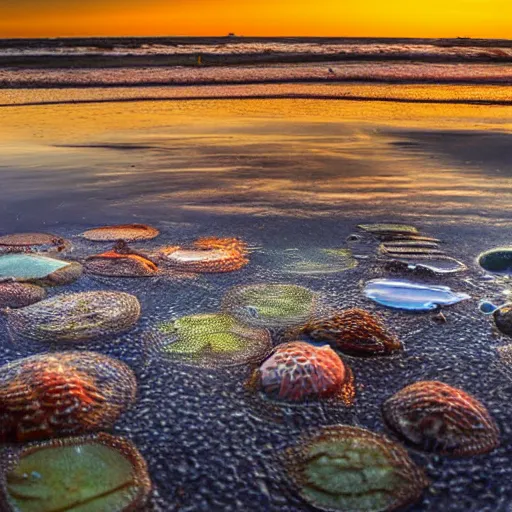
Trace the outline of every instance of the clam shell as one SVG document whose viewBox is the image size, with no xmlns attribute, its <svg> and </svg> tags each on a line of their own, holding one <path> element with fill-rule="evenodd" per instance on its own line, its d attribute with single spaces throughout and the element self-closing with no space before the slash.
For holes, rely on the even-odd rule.
<svg viewBox="0 0 512 512">
<path fill-rule="evenodd" d="M 379 512 L 392 511 L 417 501 L 428 484 L 424 471 L 413 462 L 404 448 L 385 437 L 361 428 L 339 425 L 324 427 L 317 436 L 304 439 L 302 443 L 286 452 L 285 463 L 292 480 L 302 498 L 317 509 L 334 512 Z"/>
<path fill-rule="evenodd" d="M 490 452 L 499 445 L 499 431 L 486 408 L 475 398 L 463 391 L 438 381 L 421 381 L 406 387 L 387 400 L 382 407 L 383 416 L 388 426 L 409 442 L 425 450 L 453 456 L 470 456 Z"/>
<path fill-rule="evenodd" d="M 67 343 L 73 343 L 91 340 L 103 336 L 116 335 L 131 329 L 137 321 L 140 315 L 140 305 L 136 297 L 127 293 L 104 291 L 93 291 L 80 293 L 59 295 L 24 308 L 8 312 L 8 326 L 13 336 L 37 341 Z"/>
<path fill-rule="evenodd" d="M 18 360 L 0 367 L 0 442 L 13 441 L 22 442 L 58 436 L 83 434 L 111 427 L 123 411 L 134 402 L 137 387 L 135 377 L 131 369 L 120 361 L 92 352 L 66 352 L 38 355 Z"/>
<path fill-rule="evenodd" d="M 12 450 L 1 465 L 0 484 L 0 510 L 8 512 L 50 512 L 74 510 L 97 512 L 135 512 L 141 510 L 145 504 L 151 489 L 151 484 L 146 463 L 136 447 L 126 439 L 102 433 L 95 436 L 66 438 L 28 445 L 18 450 Z"/>
</svg>

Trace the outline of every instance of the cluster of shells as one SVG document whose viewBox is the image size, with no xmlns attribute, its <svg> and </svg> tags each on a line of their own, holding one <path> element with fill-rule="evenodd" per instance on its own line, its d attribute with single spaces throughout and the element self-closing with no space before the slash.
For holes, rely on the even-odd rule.
<svg viewBox="0 0 512 512">
<path fill-rule="evenodd" d="M 5 444 L 0 465 L 0 510 L 39 512 L 76 509 L 83 505 L 94 511 L 140 510 L 152 489 L 146 464 L 133 442 L 105 433 L 136 400 L 137 380 L 127 364 L 98 353 L 75 350 L 45 353 L 15 361 L 0 368 L 0 442 Z M 190 315 L 159 322 L 144 333 L 148 353 L 163 360 L 207 369 L 246 365 L 254 370 L 244 385 L 249 393 L 276 406 L 325 401 L 344 408 L 356 400 L 356 378 L 344 356 L 373 358 L 394 356 L 403 350 L 403 344 L 379 316 L 357 307 L 325 313 L 314 290 L 292 284 L 268 283 L 233 287 L 224 295 L 218 312 Z M 424 471 L 410 458 L 406 446 L 447 456 L 463 457 L 489 452 L 499 445 L 499 430 L 484 405 L 467 393 L 439 381 L 414 382 L 382 403 L 382 416 L 393 438 L 349 425 L 326 426 L 282 454 L 283 465 L 301 498 L 319 509 L 337 511 L 391 511 L 419 500 L 428 483 Z M 150 251 L 134 250 L 128 243 L 153 239 L 159 234 L 157 229 L 143 225 L 125 225 L 93 229 L 82 234 L 89 241 L 116 242 L 112 250 L 91 256 L 80 263 L 59 258 L 71 250 L 71 243 L 52 235 L 29 234 L 0 237 L 0 276 L 12 272 L 0 284 L 0 306 L 6 309 L 8 329 L 15 343 L 49 343 L 65 348 L 107 336 L 117 335 L 133 328 L 142 313 L 138 299 L 130 294 L 112 291 L 59 294 L 45 300 L 45 287 L 70 283 L 84 272 L 111 277 L 148 277 L 165 274 L 238 271 L 250 262 L 246 244 L 237 239 L 203 238 L 185 246 L 169 246 Z M 412 256 L 455 264 L 434 246 L 439 242 L 419 234 L 413 227 L 390 225 L 366 225 L 361 228 L 385 241 L 378 250 L 387 257 L 408 261 Z M 501 323 L 508 309 L 495 316 Z M 377 295 L 386 289 L 374 284 Z M 88 482 L 84 490 L 75 482 Z"/>
</svg>

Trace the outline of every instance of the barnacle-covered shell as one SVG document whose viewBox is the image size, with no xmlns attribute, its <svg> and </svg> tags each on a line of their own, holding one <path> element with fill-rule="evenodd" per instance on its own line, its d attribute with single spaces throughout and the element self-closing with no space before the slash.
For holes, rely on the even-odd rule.
<svg viewBox="0 0 512 512">
<path fill-rule="evenodd" d="M 0 442 L 13 441 L 22 442 L 58 436 L 83 434 L 111 427 L 119 416 L 135 399 L 136 381 L 132 370 L 122 362 L 103 355 L 91 352 L 65 352 L 31 356 L 0 367 Z"/>
<path fill-rule="evenodd" d="M 101 241 L 101 242 L 122 240 L 129 241 L 147 240 L 152 239 L 158 236 L 159 232 L 156 228 L 142 224 L 128 224 L 126 225 L 120 225 L 99 227 L 84 232 L 82 236 L 87 239 L 93 241 Z"/>
<path fill-rule="evenodd" d="M 496 325 L 499 330 L 505 335 L 512 336 L 512 304 L 507 304 L 502 306 L 494 311 L 493 316 Z"/>
<path fill-rule="evenodd" d="M 0 510 L 8 512 L 56 512 L 60 511 L 101 512 L 135 512 L 142 509 L 151 490 L 151 485 L 146 462 L 133 443 L 123 438 L 101 433 L 94 436 L 64 438 L 41 443 L 34 443 L 16 450 L 11 450 L 6 458 L 0 465 Z"/>
<path fill-rule="evenodd" d="M 0 278 L 37 284 L 45 286 L 55 286 L 68 284 L 78 279 L 82 273 L 82 266 L 76 262 L 70 262 L 35 254 L 16 253 L 14 254 L 5 254 L 0 256 Z"/>
<path fill-rule="evenodd" d="M 316 304 L 316 296 L 314 292 L 301 286 L 282 284 L 256 284 L 258 285 L 239 286 L 229 289 L 222 301 L 222 308 L 246 324 L 271 328 L 296 326 L 307 322 L 313 314 Z"/>
<path fill-rule="evenodd" d="M 353 308 L 324 317 L 313 319 L 303 328 L 303 332 L 316 341 L 325 341 L 330 343 L 338 350 L 356 355 L 379 355 L 389 354 L 401 350 L 403 347 L 399 340 L 385 328 L 379 317 L 361 309 Z"/>
<path fill-rule="evenodd" d="M 13 336 L 38 341 L 68 343 L 81 342 L 104 336 L 119 334 L 128 330 L 136 323 L 140 315 L 140 304 L 135 296 L 122 292 L 100 291 L 58 295 L 24 308 L 8 312 L 8 326 Z"/>
<path fill-rule="evenodd" d="M 212 237 L 210 238 L 202 238 L 198 240 L 189 248 L 185 248 L 178 246 L 171 246 L 160 249 L 156 255 L 163 266 L 173 270 L 188 272 L 211 273 L 218 273 L 236 271 L 246 266 L 248 262 L 246 244 L 238 239 L 232 238 L 223 239 Z"/>
<path fill-rule="evenodd" d="M 468 456 L 490 452 L 499 445 L 499 432 L 497 427 L 486 408 L 475 398 L 463 391 L 438 381 L 421 381 L 406 387 L 394 395 L 385 402 L 382 409 L 384 418 L 389 427 L 398 433 L 409 442 L 425 450 L 453 456 Z"/>
<path fill-rule="evenodd" d="M 214 367 L 221 366 L 231 366 L 259 362 L 264 359 L 272 348 L 270 334 L 266 329 L 250 327 L 241 324 L 234 318 L 226 314 L 207 313 L 182 317 L 174 321 L 160 323 L 156 326 L 156 330 L 149 336 L 150 350 L 170 359 L 196 366 Z"/>
<path fill-rule="evenodd" d="M 316 347 L 304 342 L 297 341 L 279 345 L 268 359 L 255 371 L 249 385 L 261 391 L 270 398 L 283 401 L 298 402 L 332 397 L 341 399 L 348 404 L 352 403 L 355 393 L 353 374 L 337 354 L 328 346 Z"/>
<path fill-rule="evenodd" d="M 319 434 L 304 441 L 286 453 L 285 462 L 290 475 L 301 496 L 309 503 L 320 510 L 339 512 L 377 512 L 392 511 L 417 501 L 428 484 L 423 470 L 415 465 L 404 448 L 385 437 L 361 428 L 340 425 L 324 427 Z"/>
<path fill-rule="evenodd" d="M 69 250 L 72 246 L 69 241 L 52 234 L 42 233 L 18 233 L 16 234 L 5 235 L 0 237 L 0 254 L 5 253 L 33 252 L 38 253 L 59 253 Z"/>
<path fill-rule="evenodd" d="M 14 282 L 0 282 L 0 308 L 18 308 L 27 306 L 43 300 L 46 295 L 45 289 L 39 286 L 31 284 Z"/>
</svg>

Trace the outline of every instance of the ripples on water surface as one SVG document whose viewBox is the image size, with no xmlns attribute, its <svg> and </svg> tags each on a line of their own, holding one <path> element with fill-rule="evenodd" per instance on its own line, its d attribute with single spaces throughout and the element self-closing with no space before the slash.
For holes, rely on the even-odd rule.
<svg viewBox="0 0 512 512">
<path fill-rule="evenodd" d="M 501 446 L 489 455 L 457 459 L 413 452 L 413 459 L 427 470 L 431 485 L 413 511 L 509 511 L 512 498 L 510 384 L 505 378 L 496 349 L 508 340 L 493 332 L 489 318 L 477 311 L 480 298 L 505 303 L 508 284 L 485 279 L 475 260 L 481 251 L 509 244 L 512 225 L 512 106 L 285 99 L 113 102 L 107 100 L 143 98 L 147 89 L 118 90 L 88 90 L 0 91 L 1 103 L 68 102 L 71 98 L 105 103 L 3 107 L 0 129 L 0 170 L 2 190 L 0 232 L 49 231 L 74 241 L 74 259 L 106 250 L 111 245 L 84 241 L 76 235 L 93 226 L 143 221 L 160 229 L 160 238 L 136 244 L 138 249 L 189 243 L 201 236 L 242 237 L 252 249 L 249 265 L 238 272 L 181 278 L 113 279 L 86 275 L 72 285 L 48 290 L 51 296 L 67 291 L 120 290 L 136 294 L 142 305 L 142 317 L 136 329 L 118 339 L 88 343 L 87 348 L 117 357 L 130 364 L 138 376 L 139 393 L 136 405 L 116 423 L 115 432 L 133 440 L 147 460 L 155 489 L 149 510 L 313 511 L 292 491 L 277 454 L 297 441 L 299 435 L 318 426 L 339 423 L 385 431 L 380 408 L 385 399 L 408 384 L 421 380 L 440 380 L 477 396 L 488 408 L 501 430 Z M 250 368 L 201 370 L 148 358 L 142 341 L 145 331 L 157 321 L 196 313 L 217 311 L 226 290 L 236 284 L 254 284 L 263 282 L 294 283 L 318 291 L 328 305 L 343 308 L 357 306 L 380 313 L 405 345 L 404 354 L 378 358 L 343 357 L 356 376 L 356 403 L 351 407 L 320 404 L 267 410 L 244 389 Z M 430 236 L 442 239 L 447 252 L 469 266 L 467 271 L 451 277 L 417 279 L 451 287 L 472 297 L 445 310 L 446 324 L 433 321 L 435 313 L 413 314 L 383 308 L 365 298 L 362 287 L 367 280 L 395 276 L 376 264 L 376 243 L 369 235 L 346 242 L 359 223 L 386 222 L 412 223 Z M 343 92 L 361 96 L 453 99 L 461 98 L 510 99 L 506 87 L 348 86 Z M 349 248 L 360 258 L 343 272 L 290 272 L 289 267 L 301 252 L 309 256 L 319 249 Z M 2 325 L 1 364 L 34 352 L 30 345 L 12 346 Z M 162 99 L 176 90 L 156 88 L 149 93 Z M 213 88 L 200 88 L 193 93 L 219 95 Z M 288 93 L 301 92 L 302 88 L 289 86 Z"/>
</svg>

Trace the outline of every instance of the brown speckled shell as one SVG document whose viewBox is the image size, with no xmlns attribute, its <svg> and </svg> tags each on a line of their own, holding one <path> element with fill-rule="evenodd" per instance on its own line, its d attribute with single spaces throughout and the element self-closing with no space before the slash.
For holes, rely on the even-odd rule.
<svg viewBox="0 0 512 512">
<path fill-rule="evenodd" d="M 421 381 L 406 387 L 387 400 L 382 407 L 383 416 L 388 426 L 412 444 L 427 451 L 454 456 L 469 456 L 491 452 L 499 445 L 499 430 L 486 408 L 478 400 L 461 390 L 437 381 Z"/>
<path fill-rule="evenodd" d="M 52 253 L 59 253 L 67 251 L 72 248 L 71 242 L 67 240 L 52 234 L 42 233 L 16 233 L 18 234 L 5 235 L 0 237 L 0 254 L 7 253 L 31 252 Z"/>
<path fill-rule="evenodd" d="M 104 226 L 85 231 L 82 236 L 88 240 L 104 242 L 122 240 L 128 241 L 149 240 L 158 236 L 159 232 L 156 228 L 143 224 L 127 224 L 125 225 Z"/>
<path fill-rule="evenodd" d="M 112 251 L 107 253 L 101 254 L 89 257 L 84 263 L 84 267 L 87 273 L 95 275 L 99 275 L 113 277 L 152 277 L 158 273 L 158 267 L 151 261 L 146 259 L 141 256 L 133 254 L 116 254 Z"/>
</svg>

